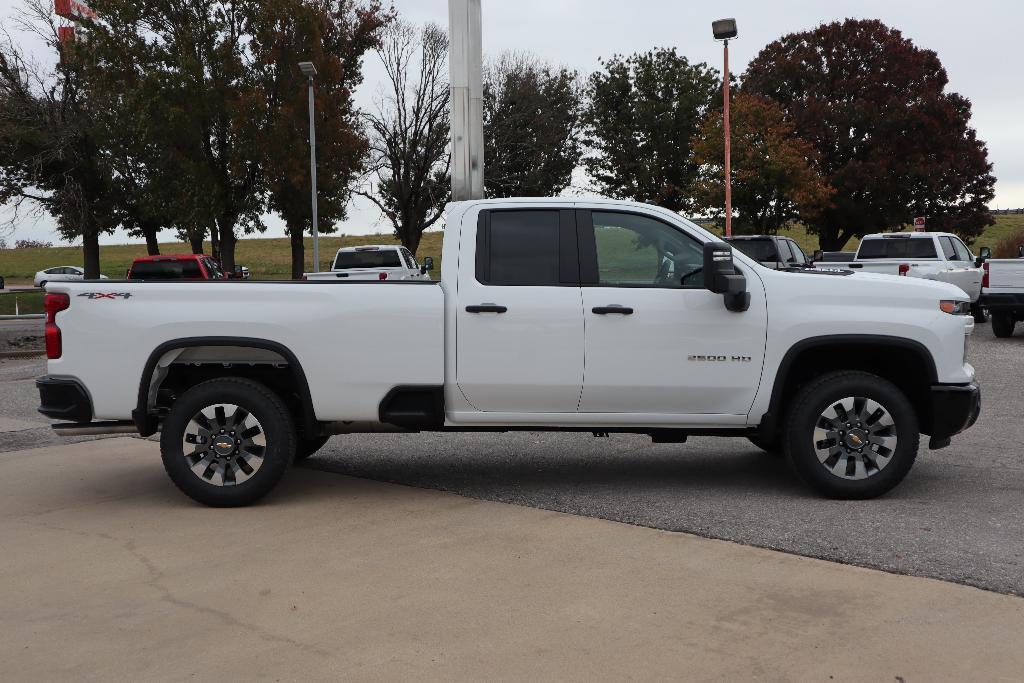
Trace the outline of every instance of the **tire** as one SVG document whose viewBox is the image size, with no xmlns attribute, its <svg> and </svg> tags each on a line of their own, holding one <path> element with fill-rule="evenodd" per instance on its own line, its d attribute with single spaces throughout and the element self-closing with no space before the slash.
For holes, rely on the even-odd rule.
<svg viewBox="0 0 1024 683">
<path fill-rule="evenodd" d="M 295 456 L 295 461 L 298 462 L 307 459 L 316 453 L 326 444 L 330 437 L 325 436 L 309 438 L 299 437 L 297 441 Z"/>
<path fill-rule="evenodd" d="M 974 321 L 979 324 L 987 322 L 989 318 L 989 314 L 986 308 L 985 308 L 979 303 L 973 303 L 971 306 L 971 311 Z"/>
<path fill-rule="evenodd" d="M 919 424 L 914 408 L 901 390 L 887 380 L 865 372 L 844 371 L 827 374 L 797 391 L 787 422 L 785 437 L 785 451 L 792 468 L 805 483 L 824 496 L 841 499 L 870 499 L 884 494 L 900 483 L 913 466 L 919 447 Z M 858 450 L 856 444 L 867 444 Z"/>
<path fill-rule="evenodd" d="M 165 469 L 176 486 L 193 500 L 212 507 L 237 507 L 252 504 L 270 492 L 280 481 L 293 461 L 296 447 L 296 431 L 291 414 L 279 396 L 260 383 L 242 378 L 223 378 L 203 382 L 186 391 L 173 405 L 161 429 L 161 455 Z M 245 430 L 232 430 L 240 422 Z M 194 451 L 186 455 L 186 449 L 194 444 Z M 223 433 L 222 441 L 216 440 Z"/>
<path fill-rule="evenodd" d="M 43 281 L 40 282 L 39 287 L 40 288 L 45 288 L 46 285 L 48 281 L 43 280 Z"/>
<path fill-rule="evenodd" d="M 746 437 L 752 444 L 762 450 L 767 454 L 773 456 L 780 456 L 782 453 L 782 445 L 780 440 L 777 436 L 766 438 L 755 435 Z"/>
<path fill-rule="evenodd" d="M 997 337 L 1002 338 L 1007 338 L 1012 336 L 1014 331 L 1016 321 L 1012 314 L 1002 313 L 993 313 L 991 317 L 991 322 L 993 334 Z"/>
</svg>

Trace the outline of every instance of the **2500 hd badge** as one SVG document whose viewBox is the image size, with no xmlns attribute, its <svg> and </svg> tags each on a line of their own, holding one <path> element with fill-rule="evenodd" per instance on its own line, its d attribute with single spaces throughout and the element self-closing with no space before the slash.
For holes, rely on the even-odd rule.
<svg viewBox="0 0 1024 683">
<path fill-rule="evenodd" d="M 743 355 L 734 355 L 730 356 L 720 355 L 688 355 L 688 361 L 705 362 L 740 362 L 747 363 L 752 361 L 752 357 Z"/>
</svg>

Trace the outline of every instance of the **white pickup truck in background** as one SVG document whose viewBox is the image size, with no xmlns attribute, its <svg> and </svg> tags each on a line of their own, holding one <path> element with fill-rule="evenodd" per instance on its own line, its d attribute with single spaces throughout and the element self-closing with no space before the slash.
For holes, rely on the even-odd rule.
<svg viewBox="0 0 1024 683">
<path fill-rule="evenodd" d="M 975 257 L 959 237 L 950 233 L 929 232 L 873 233 L 863 238 L 852 261 L 816 261 L 815 266 L 820 269 L 846 269 L 934 280 L 956 285 L 966 293 L 972 304 L 972 314 L 977 322 L 986 322 L 985 309 L 978 303 L 981 295 L 983 273 Z"/>
<path fill-rule="evenodd" d="M 1019 249 L 1020 257 L 1015 259 L 986 259 L 983 264 L 984 272 L 982 297 L 981 302 L 991 313 L 993 334 L 998 337 L 1009 337 L 1013 335 L 1016 322 L 1024 320 L 1024 244 Z"/>
<path fill-rule="evenodd" d="M 38 380 L 42 414 L 66 421 L 53 429 L 67 435 L 117 432 L 160 433 L 163 464 L 175 485 L 192 498 L 213 506 L 247 505 L 272 490 L 295 459 L 310 456 L 333 434 L 397 431 L 563 431 L 644 433 L 657 443 L 682 443 L 694 435 L 746 437 L 765 450 L 785 453 L 802 480 L 824 495 L 848 499 L 878 496 L 900 483 L 915 462 L 922 433 L 936 449 L 973 424 L 980 410 L 980 392 L 965 354 L 974 325 L 963 290 L 945 283 L 847 271 L 777 270 L 764 267 L 678 214 L 658 207 L 622 201 L 524 198 L 450 203 L 446 209 L 440 281 L 352 280 L 50 283 L 46 297 L 48 375 Z"/>
<path fill-rule="evenodd" d="M 364 245 L 338 249 L 330 271 L 303 274 L 305 280 L 316 280 L 399 281 L 431 280 L 428 272 L 433 266 L 433 258 L 427 257 L 422 265 L 418 264 L 414 256 L 407 248 L 393 245 Z"/>
</svg>

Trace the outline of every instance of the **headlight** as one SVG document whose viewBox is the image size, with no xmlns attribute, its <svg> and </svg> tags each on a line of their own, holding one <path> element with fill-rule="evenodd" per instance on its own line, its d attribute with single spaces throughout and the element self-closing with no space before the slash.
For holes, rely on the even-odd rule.
<svg viewBox="0 0 1024 683">
<path fill-rule="evenodd" d="M 953 315 L 970 315 L 970 301 L 940 300 L 939 307 L 943 312 Z"/>
</svg>

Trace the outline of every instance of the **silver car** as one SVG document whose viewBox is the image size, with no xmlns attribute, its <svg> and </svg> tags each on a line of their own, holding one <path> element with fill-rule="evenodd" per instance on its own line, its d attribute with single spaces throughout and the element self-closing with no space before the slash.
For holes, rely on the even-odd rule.
<svg viewBox="0 0 1024 683">
<path fill-rule="evenodd" d="M 47 282 L 68 281 L 80 281 L 84 279 L 84 269 L 76 266 L 61 266 L 39 271 L 34 275 L 34 285 L 37 287 L 44 287 Z M 100 279 L 110 279 L 104 275 L 100 275 Z"/>
</svg>

